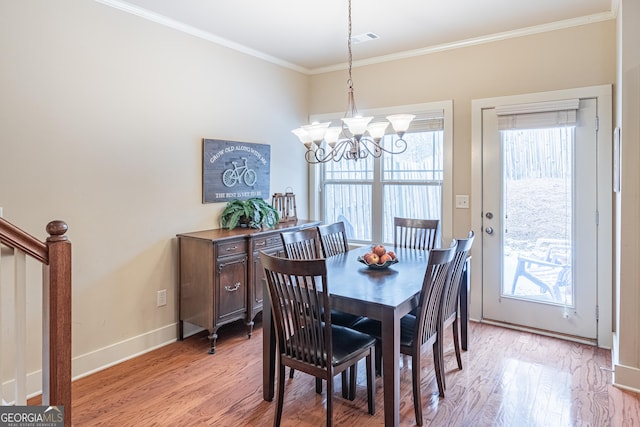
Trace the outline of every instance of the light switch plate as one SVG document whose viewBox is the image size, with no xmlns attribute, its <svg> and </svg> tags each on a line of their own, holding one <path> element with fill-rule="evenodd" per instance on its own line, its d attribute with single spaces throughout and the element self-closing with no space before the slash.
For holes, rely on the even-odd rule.
<svg viewBox="0 0 640 427">
<path fill-rule="evenodd" d="M 158 290 L 157 293 L 157 307 L 165 306 L 167 303 L 167 293 L 166 289 L 162 289 L 164 290 Z"/>
<path fill-rule="evenodd" d="M 469 196 L 467 195 L 456 195 L 456 208 L 468 209 L 469 207 Z"/>
</svg>

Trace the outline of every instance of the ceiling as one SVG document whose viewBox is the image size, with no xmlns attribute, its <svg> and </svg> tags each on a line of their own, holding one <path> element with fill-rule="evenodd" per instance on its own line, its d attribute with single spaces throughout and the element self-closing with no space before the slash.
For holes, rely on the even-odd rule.
<svg viewBox="0 0 640 427">
<path fill-rule="evenodd" d="M 353 45 L 353 65 L 377 62 L 527 34 L 615 18 L 618 0 L 449 0 L 445 1 L 423 0 L 352 0 L 352 36 L 375 32 L 379 39 Z M 95 0 L 100 2 L 171 27 L 306 73 L 314 73 L 343 68 L 347 60 L 348 0 L 179 0 Z"/>
</svg>

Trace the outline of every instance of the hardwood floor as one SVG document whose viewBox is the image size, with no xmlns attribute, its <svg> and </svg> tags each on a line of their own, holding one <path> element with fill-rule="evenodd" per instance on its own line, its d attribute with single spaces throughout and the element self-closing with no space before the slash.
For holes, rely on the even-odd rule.
<svg viewBox="0 0 640 427">
<path fill-rule="evenodd" d="M 422 401 L 425 426 L 640 426 L 640 399 L 638 394 L 626 392 L 611 386 L 610 351 L 484 324 L 470 323 L 470 351 L 462 353 L 463 371 L 458 371 L 450 338 L 445 343 L 446 378 L 447 384 L 446 397 L 439 400 L 430 349 L 423 351 Z M 239 323 L 220 328 L 216 355 L 208 355 L 209 344 L 205 335 L 199 334 L 73 382 L 73 425 L 80 426 L 269 426 L 273 423 L 275 403 L 262 400 L 262 327 L 257 322 L 252 339 L 246 339 L 244 324 Z M 298 372 L 293 380 L 287 378 L 282 426 L 323 426 L 325 422 L 325 394 L 316 395 L 313 378 Z M 352 402 L 341 398 L 339 376 L 335 378 L 334 424 L 338 426 L 383 426 L 382 379 L 377 378 L 376 416 L 369 416 L 366 409 L 366 384 L 363 365 L 360 369 L 356 399 Z M 402 358 L 400 419 L 402 427 L 415 425 L 411 387 L 410 358 Z"/>
</svg>

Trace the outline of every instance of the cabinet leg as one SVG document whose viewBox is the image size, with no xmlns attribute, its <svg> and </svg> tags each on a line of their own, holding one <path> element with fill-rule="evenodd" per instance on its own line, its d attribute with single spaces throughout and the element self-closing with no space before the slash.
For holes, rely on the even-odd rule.
<svg viewBox="0 0 640 427">
<path fill-rule="evenodd" d="M 211 354 L 215 354 L 216 350 L 216 342 L 218 337 L 217 332 L 217 327 L 208 337 L 211 343 L 211 345 L 210 349 L 208 353 Z"/>
<path fill-rule="evenodd" d="M 183 341 L 184 339 L 184 323 L 181 319 L 178 323 L 178 339 L 179 341 Z"/>
<path fill-rule="evenodd" d="M 251 321 L 247 322 L 248 335 L 248 339 L 250 339 L 252 335 L 253 332 L 254 322 L 252 319 Z"/>
</svg>

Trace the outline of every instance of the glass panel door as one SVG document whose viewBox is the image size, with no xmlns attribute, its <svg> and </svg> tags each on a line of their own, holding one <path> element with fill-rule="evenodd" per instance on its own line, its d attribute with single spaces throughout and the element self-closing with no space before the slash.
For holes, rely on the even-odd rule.
<svg viewBox="0 0 640 427">
<path fill-rule="evenodd" d="M 568 127 L 550 126 L 535 129 L 499 130 L 498 119 L 494 108 L 486 108 L 482 113 L 482 314 L 483 319 L 490 321 L 591 340 L 597 338 L 597 162 L 596 99 L 584 99 L 579 102 L 577 125 Z"/>
<path fill-rule="evenodd" d="M 501 131 L 504 206 L 503 296 L 540 301 L 573 307 L 572 270 L 572 202 L 574 198 L 572 164 L 574 148 L 574 127 L 560 127 L 556 128 Z"/>
</svg>

